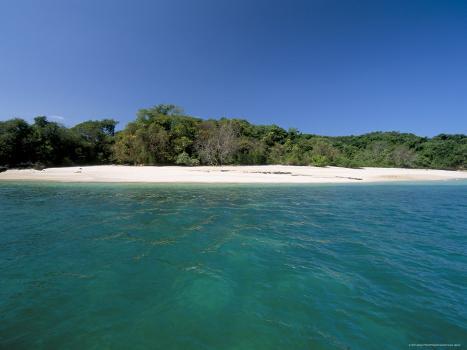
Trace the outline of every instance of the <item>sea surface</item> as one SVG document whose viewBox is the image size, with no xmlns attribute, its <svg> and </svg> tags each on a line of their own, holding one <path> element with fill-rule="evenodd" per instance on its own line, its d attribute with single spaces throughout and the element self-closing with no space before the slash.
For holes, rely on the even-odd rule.
<svg viewBox="0 0 467 350">
<path fill-rule="evenodd" d="M 161 185 L 14 183 L 2 182 L 0 186 L 0 349 L 362 349 L 407 349 L 413 344 L 449 344 L 467 348 L 467 182 L 360 185 Z"/>
</svg>

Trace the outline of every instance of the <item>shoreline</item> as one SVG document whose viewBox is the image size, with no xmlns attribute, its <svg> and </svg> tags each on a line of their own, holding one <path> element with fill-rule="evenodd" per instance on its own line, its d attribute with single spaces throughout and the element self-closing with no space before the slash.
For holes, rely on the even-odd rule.
<svg viewBox="0 0 467 350">
<path fill-rule="evenodd" d="M 30 181 L 92 183 L 186 183 L 207 184 L 212 183 L 235 184 L 245 183 L 270 184 L 305 184 L 360 183 L 403 182 L 461 180 L 467 180 L 467 171 L 460 171 L 425 169 L 383 168 L 364 168 L 354 169 L 350 168 L 274 165 L 235 166 L 204 166 L 192 167 L 170 166 L 135 166 L 113 165 L 99 165 L 95 166 L 81 166 L 57 168 L 47 168 L 43 170 L 23 169 L 13 169 L 0 173 L 0 181 Z"/>
</svg>

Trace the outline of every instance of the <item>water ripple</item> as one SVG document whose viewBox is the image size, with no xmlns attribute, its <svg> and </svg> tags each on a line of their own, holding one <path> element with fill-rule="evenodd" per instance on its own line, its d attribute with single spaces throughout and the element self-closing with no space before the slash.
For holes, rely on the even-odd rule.
<svg viewBox="0 0 467 350">
<path fill-rule="evenodd" d="M 0 185 L 0 348 L 70 348 L 275 349 L 402 349 L 412 343 L 467 343 L 467 188 L 465 184 L 447 185 L 246 186 L 55 184 L 10 184 Z"/>
</svg>

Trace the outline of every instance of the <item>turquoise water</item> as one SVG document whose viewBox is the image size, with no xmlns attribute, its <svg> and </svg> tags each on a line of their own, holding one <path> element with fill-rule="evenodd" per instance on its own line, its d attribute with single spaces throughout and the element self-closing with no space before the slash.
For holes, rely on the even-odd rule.
<svg viewBox="0 0 467 350">
<path fill-rule="evenodd" d="M 429 185 L 260 186 L 246 185 L 155 185 L 0 183 L 0 348 L 15 349 L 403 349 L 414 343 L 443 343 L 467 345 L 467 186 L 466 182 Z"/>
</svg>

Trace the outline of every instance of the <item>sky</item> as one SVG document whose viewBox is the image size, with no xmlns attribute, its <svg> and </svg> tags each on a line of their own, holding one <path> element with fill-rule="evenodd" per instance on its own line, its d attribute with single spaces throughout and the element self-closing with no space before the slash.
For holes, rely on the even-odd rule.
<svg viewBox="0 0 467 350">
<path fill-rule="evenodd" d="M 178 104 L 187 114 L 203 118 L 238 117 L 259 124 L 276 124 L 285 128 L 294 127 L 303 132 L 327 135 L 361 134 L 372 131 L 399 131 L 431 136 L 441 133 L 467 133 L 467 1 L 443 0 L 359 0 L 59 0 L 0 0 L 0 120 L 19 117 L 29 120 L 40 114 L 69 126 L 90 119 L 115 118 L 121 128 L 134 118 L 138 109 L 164 103 Z"/>
</svg>

